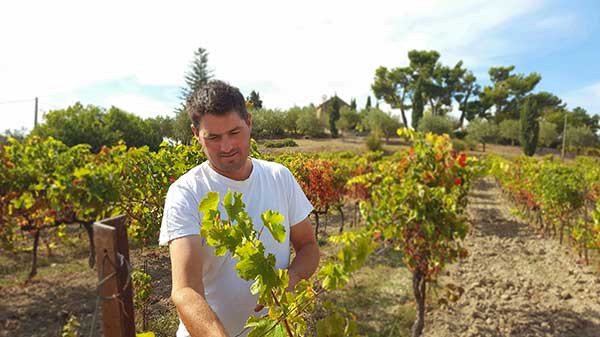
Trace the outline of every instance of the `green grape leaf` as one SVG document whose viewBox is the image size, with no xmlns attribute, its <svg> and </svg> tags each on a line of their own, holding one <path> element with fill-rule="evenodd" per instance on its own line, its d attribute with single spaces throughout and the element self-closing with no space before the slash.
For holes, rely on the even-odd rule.
<svg viewBox="0 0 600 337">
<path fill-rule="evenodd" d="M 218 192 L 208 192 L 205 198 L 200 202 L 198 210 L 204 214 L 209 214 L 211 210 L 216 212 L 219 202 L 219 196 Z"/>
<path fill-rule="evenodd" d="M 245 205 L 242 200 L 242 194 L 238 192 L 232 193 L 229 189 L 223 200 L 223 203 L 230 221 L 234 221 L 237 220 L 239 213 L 244 211 Z"/>
<path fill-rule="evenodd" d="M 283 224 L 284 216 L 279 213 L 269 210 L 264 212 L 261 216 L 264 226 L 268 228 L 270 232 L 276 241 L 280 242 L 284 241 L 286 232 L 285 227 Z"/>
<path fill-rule="evenodd" d="M 259 318 L 252 316 L 247 320 L 245 327 L 254 329 L 248 334 L 248 337 L 287 337 L 285 329 L 282 323 L 275 323 L 271 320 L 267 318 Z"/>
</svg>

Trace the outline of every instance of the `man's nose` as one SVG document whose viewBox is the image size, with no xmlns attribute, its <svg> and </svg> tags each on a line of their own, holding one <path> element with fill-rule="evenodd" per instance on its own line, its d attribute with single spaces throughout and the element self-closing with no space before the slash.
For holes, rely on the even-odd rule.
<svg viewBox="0 0 600 337">
<path fill-rule="evenodd" d="M 233 144 L 232 140 L 228 137 L 224 137 L 221 143 L 221 152 L 224 153 L 230 153 L 233 148 Z"/>
</svg>

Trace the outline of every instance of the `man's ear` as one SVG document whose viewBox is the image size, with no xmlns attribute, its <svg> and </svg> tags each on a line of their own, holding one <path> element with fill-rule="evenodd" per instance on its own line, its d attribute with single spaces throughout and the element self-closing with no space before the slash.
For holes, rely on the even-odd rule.
<svg viewBox="0 0 600 337">
<path fill-rule="evenodd" d="M 197 130 L 193 124 L 190 124 L 192 132 L 193 132 L 194 136 L 194 137 L 199 138 L 199 130 Z"/>
<path fill-rule="evenodd" d="M 252 116 L 250 112 L 248 112 L 247 120 L 247 124 L 251 130 L 252 127 Z"/>
</svg>

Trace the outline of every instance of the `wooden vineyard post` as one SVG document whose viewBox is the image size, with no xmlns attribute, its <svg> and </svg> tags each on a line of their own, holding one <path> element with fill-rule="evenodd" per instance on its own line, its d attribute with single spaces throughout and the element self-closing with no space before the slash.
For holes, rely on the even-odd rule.
<svg viewBox="0 0 600 337">
<path fill-rule="evenodd" d="M 125 224 L 126 217 L 122 215 L 94 223 L 93 227 L 97 269 L 99 282 L 98 289 L 98 295 L 102 300 L 102 329 L 104 337 L 135 337 L 135 329 L 133 309 L 132 285 L 130 275 L 129 249 Z"/>
</svg>

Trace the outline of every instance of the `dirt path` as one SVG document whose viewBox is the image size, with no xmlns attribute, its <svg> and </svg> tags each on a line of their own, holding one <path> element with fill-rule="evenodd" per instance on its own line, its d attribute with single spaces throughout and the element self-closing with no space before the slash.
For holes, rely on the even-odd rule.
<svg viewBox="0 0 600 337">
<path fill-rule="evenodd" d="M 446 309 L 436 309 L 428 314 L 425 337 L 453 336 L 549 336 L 600 337 L 600 277 L 592 271 L 591 267 L 578 265 L 575 261 L 577 256 L 565 246 L 560 246 L 557 240 L 541 238 L 526 225 L 510 213 L 510 207 L 503 199 L 500 191 L 491 180 L 482 180 L 476 185 L 470 199 L 469 214 L 474 221 L 471 232 L 467 238 L 466 243 L 471 255 L 464 261 L 449 268 L 449 275 L 442 279 L 443 283 L 451 282 L 464 288 L 465 292 L 458 301 Z"/>
</svg>

